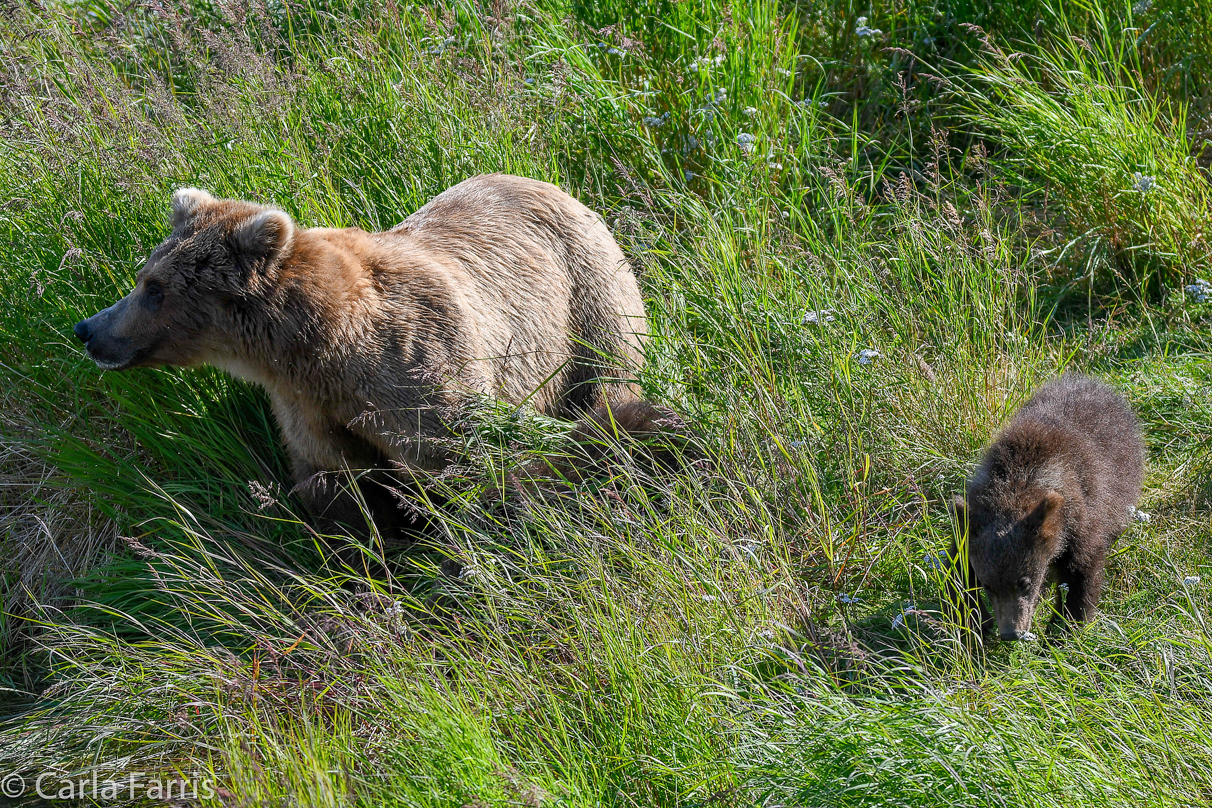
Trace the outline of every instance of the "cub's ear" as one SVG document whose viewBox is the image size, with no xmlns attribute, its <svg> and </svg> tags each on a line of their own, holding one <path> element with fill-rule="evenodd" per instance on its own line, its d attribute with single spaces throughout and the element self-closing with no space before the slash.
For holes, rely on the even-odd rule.
<svg viewBox="0 0 1212 808">
<path fill-rule="evenodd" d="M 1047 541 L 1054 542 L 1059 539 L 1063 523 L 1061 518 L 1065 499 L 1060 493 L 1054 490 L 1050 490 L 1043 497 L 1032 514 L 1038 521 L 1040 533 Z"/>
<path fill-rule="evenodd" d="M 289 215 L 280 210 L 268 209 L 255 214 L 232 230 L 230 241 L 233 251 L 238 259 L 246 264 L 251 265 L 274 258 L 288 249 L 293 241 L 295 226 Z"/>
<path fill-rule="evenodd" d="M 176 190 L 173 194 L 171 200 L 171 227 L 175 230 L 189 222 L 199 209 L 213 202 L 215 198 L 205 190 L 189 187 L 184 187 Z"/>
</svg>

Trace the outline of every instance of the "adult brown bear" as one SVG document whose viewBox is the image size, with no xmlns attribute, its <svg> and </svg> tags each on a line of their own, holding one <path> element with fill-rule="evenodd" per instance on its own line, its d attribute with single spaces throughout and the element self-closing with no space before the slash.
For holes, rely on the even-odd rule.
<svg viewBox="0 0 1212 808">
<path fill-rule="evenodd" d="M 389 489 L 451 463 L 451 424 L 467 401 L 487 394 L 514 404 L 528 403 L 546 415 L 582 419 L 578 435 L 629 426 L 650 430 L 662 412 L 641 399 L 632 378 L 641 365 L 647 322 L 636 278 L 601 218 L 552 184 L 500 174 L 473 177 L 445 191 L 389 232 L 300 227 L 283 211 L 183 187 L 172 196 L 171 234 L 149 257 L 129 295 L 75 327 L 75 333 L 103 371 L 146 366 L 211 364 L 266 388 L 279 423 L 299 493 L 310 511 L 347 527 L 364 523 L 356 498 L 342 488 L 343 472 L 380 471 L 362 475 L 359 487 L 376 519 L 390 521 L 399 504 Z"/>
</svg>

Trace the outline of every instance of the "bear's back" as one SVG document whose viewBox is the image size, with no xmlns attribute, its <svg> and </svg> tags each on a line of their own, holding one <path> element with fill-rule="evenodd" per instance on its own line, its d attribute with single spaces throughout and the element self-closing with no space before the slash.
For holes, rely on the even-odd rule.
<svg viewBox="0 0 1212 808">
<path fill-rule="evenodd" d="M 439 195 L 383 236 L 399 240 L 411 266 L 432 273 L 457 289 L 469 321 L 463 332 L 477 335 L 474 359 L 482 359 L 493 393 L 511 401 L 528 400 L 549 414 L 568 415 L 602 403 L 602 397 L 618 401 L 635 396 L 633 385 L 593 383 L 596 376 L 617 377 L 639 365 L 648 325 L 636 277 L 601 217 L 554 185 L 521 177 L 495 174 L 469 178 Z M 605 363 L 605 373 L 593 369 Z"/>
<path fill-rule="evenodd" d="M 1003 438 L 1028 436 L 1049 456 L 1040 473 L 1047 474 L 1047 468 L 1063 468 L 1066 478 L 1078 481 L 1089 518 L 1108 521 L 1108 529 L 1119 530 L 1127 523 L 1128 506 L 1138 501 L 1143 481 L 1144 449 L 1137 417 L 1121 394 L 1100 381 L 1073 372 L 1044 385 L 1018 412 L 1003 434 Z M 1066 497 L 1078 496 L 1078 491 L 1067 491 Z"/>
</svg>

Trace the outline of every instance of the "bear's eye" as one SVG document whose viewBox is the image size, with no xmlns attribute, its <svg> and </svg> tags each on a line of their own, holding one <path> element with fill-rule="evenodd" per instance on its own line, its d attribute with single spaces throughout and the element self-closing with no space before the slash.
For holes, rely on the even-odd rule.
<svg viewBox="0 0 1212 808">
<path fill-rule="evenodd" d="M 152 281 L 145 284 L 145 293 L 150 301 L 154 304 L 158 304 L 162 302 L 163 298 L 163 289 L 159 283 Z"/>
<path fill-rule="evenodd" d="M 1029 593 L 1031 588 L 1031 580 L 1027 577 L 1023 577 L 1017 582 L 1018 590 L 1021 595 L 1025 595 Z"/>
</svg>

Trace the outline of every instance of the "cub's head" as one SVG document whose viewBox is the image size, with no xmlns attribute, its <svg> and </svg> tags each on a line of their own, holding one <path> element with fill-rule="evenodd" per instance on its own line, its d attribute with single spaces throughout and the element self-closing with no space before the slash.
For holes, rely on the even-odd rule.
<svg viewBox="0 0 1212 808">
<path fill-rule="evenodd" d="M 962 533 L 967 532 L 969 561 L 977 580 L 988 596 L 1002 640 L 1020 640 L 1028 631 L 1045 582 L 1049 566 L 1061 551 L 1063 529 L 1062 518 L 1064 497 L 1055 490 L 1037 490 L 1020 494 L 1012 505 L 986 503 L 978 496 L 970 496 L 967 502 L 959 496 L 952 505 Z"/>
<path fill-rule="evenodd" d="M 201 189 L 181 188 L 172 195 L 171 235 L 152 252 L 142 269 L 137 273 L 133 290 L 118 302 L 74 326 L 74 334 L 83 342 L 90 356 L 102 370 L 122 370 L 135 367 L 162 365 L 192 365 L 223 358 L 229 351 L 241 310 L 263 293 L 275 269 L 292 247 L 295 225 L 285 212 L 245 202 L 217 199 Z"/>
</svg>

